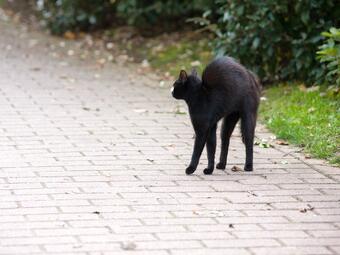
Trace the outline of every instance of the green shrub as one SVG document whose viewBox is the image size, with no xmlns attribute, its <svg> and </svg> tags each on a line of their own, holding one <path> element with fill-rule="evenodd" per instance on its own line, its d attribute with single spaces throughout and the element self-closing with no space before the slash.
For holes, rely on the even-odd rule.
<svg viewBox="0 0 340 255">
<path fill-rule="evenodd" d="M 205 10 L 210 8 L 213 2 L 208 0 L 189 1 L 177 0 L 103 0 L 36 0 L 39 9 L 48 26 L 53 33 L 62 33 L 68 30 L 86 30 L 101 27 L 118 22 L 136 26 L 143 28 L 153 26 L 157 23 L 157 26 L 164 28 L 170 27 L 177 28 L 180 23 L 185 23 L 186 18 L 201 14 Z"/>
<path fill-rule="evenodd" d="M 300 0 L 296 1 L 284 0 L 280 1 L 272 0 L 255 1 L 241 0 L 215 0 L 217 7 L 217 38 L 215 42 L 215 47 L 218 54 L 227 54 L 236 58 L 259 74 L 262 79 L 270 81 L 296 79 L 306 81 L 313 81 L 322 74 L 322 72 L 315 58 L 315 53 L 322 38 L 319 34 L 335 25 L 336 21 L 339 22 L 340 10 L 336 5 L 336 1 L 330 0 Z"/>
<path fill-rule="evenodd" d="M 41 12 L 43 18 L 53 33 L 59 34 L 69 30 L 87 30 L 98 27 L 102 27 L 108 24 L 112 20 L 115 8 L 115 1 L 105 0 L 98 0 L 94 1 L 86 0 L 37 0 L 37 4 L 38 8 Z"/>
<path fill-rule="evenodd" d="M 208 0 L 199 0 L 195 1 L 181 0 L 158 0 L 154 1 L 146 0 L 123 0 L 117 2 L 117 15 L 123 19 L 127 21 L 127 23 L 131 25 L 142 26 L 146 26 L 153 25 L 157 22 L 168 23 L 176 23 L 173 25 L 178 25 L 179 22 L 183 23 L 189 17 L 196 15 L 200 15 L 203 11 L 207 9 L 212 8 L 213 2 Z"/>
<path fill-rule="evenodd" d="M 319 47 L 320 51 L 317 51 L 318 58 L 321 63 L 326 63 L 322 66 L 325 70 L 326 75 L 325 76 L 325 80 L 328 84 L 340 86 L 340 29 L 335 28 L 331 28 L 328 32 L 323 32 L 322 35 L 327 39 L 325 43 Z"/>
</svg>

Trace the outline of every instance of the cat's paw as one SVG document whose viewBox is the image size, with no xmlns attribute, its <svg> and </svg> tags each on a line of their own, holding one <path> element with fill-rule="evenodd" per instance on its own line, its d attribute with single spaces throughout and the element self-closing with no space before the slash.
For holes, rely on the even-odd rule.
<svg viewBox="0 0 340 255">
<path fill-rule="evenodd" d="M 247 171 L 253 171 L 253 166 L 251 165 L 245 165 L 244 170 Z"/>
<path fill-rule="evenodd" d="M 226 164 L 224 164 L 220 162 L 216 165 L 217 170 L 218 169 L 224 170 L 226 168 Z"/>
<path fill-rule="evenodd" d="M 189 166 L 185 169 L 187 170 L 185 171 L 187 175 L 189 175 L 195 172 L 196 168 L 192 167 L 194 166 Z"/>
<path fill-rule="evenodd" d="M 215 168 L 205 168 L 203 172 L 205 175 L 211 175 L 213 173 L 214 169 Z"/>
</svg>

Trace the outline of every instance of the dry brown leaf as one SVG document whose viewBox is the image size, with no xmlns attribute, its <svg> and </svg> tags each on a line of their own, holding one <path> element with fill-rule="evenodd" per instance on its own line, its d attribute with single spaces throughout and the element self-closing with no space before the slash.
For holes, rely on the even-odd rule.
<svg viewBox="0 0 340 255">
<path fill-rule="evenodd" d="M 299 86 L 299 90 L 303 92 L 306 92 L 306 88 L 304 84 L 302 84 Z"/>
<path fill-rule="evenodd" d="M 276 143 L 276 144 L 281 145 L 289 145 L 289 143 L 285 141 L 281 140 L 277 140 Z"/>
<path fill-rule="evenodd" d="M 237 166 L 233 166 L 231 169 L 231 171 L 237 172 L 238 171 L 242 171 L 242 169 L 241 168 Z"/>
<path fill-rule="evenodd" d="M 71 32 L 72 31 L 68 31 L 64 33 L 64 38 L 69 40 L 73 40 L 77 38 L 76 37 L 75 33 Z"/>
</svg>

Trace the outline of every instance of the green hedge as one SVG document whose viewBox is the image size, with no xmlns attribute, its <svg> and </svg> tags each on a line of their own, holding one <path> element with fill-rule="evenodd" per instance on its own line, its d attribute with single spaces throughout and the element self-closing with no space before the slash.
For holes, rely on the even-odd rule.
<svg viewBox="0 0 340 255">
<path fill-rule="evenodd" d="M 205 0 L 198 0 L 194 1 L 184 0 L 158 0 L 154 1 L 150 0 L 122 0 L 117 2 L 117 15 L 131 25 L 144 26 L 153 25 L 159 23 L 156 25 L 162 25 L 158 22 L 167 23 L 174 23 L 178 25 L 178 22 L 183 23 L 189 17 L 196 15 L 200 15 L 204 11 L 213 7 L 213 1 Z"/>
<path fill-rule="evenodd" d="M 317 52 L 319 61 L 324 64 L 323 67 L 325 72 L 324 81 L 330 85 L 335 85 L 340 87 L 340 29 L 334 28 L 330 28 L 329 32 L 323 32 L 322 34 L 326 39 L 324 43 L 318 48 L 321 49 Z"/>
<path fill-rule="evenodd" d="M 69 30 L 86 30 L 103 27 L 112 23 L 114 16 L 116 7 L 114 1 L 104 0 L 98 0 L 94 1 L 88 0 L 36 0 L 37 7 L 40 12 L 42 17 L 46 22 L 51 31 L 57 35 Z"/>
<path fill-rule="evenodd" d="M 316 59 L 315 54 L 322 39 L 321 32 L 329 29 L 330 27 L 339 25 L 340 9 L 334 0 L 296 0 L 298 1 L 284 0 L 280 1 L 272 0 L 251 1 L 247 0 L 230 0 L 226 1 L 218 0 L 214 0 L 218 6 L 217 19 L 218 19 L 216 32 L 218 36 L 215 42 L 215 47 L 218 54 L 227 54 L 236 58 L 259 74 L 262 79 L 270 81 L 279 80 L 288 80 L 295 79 L 310 82 L 312 82 L 320 78 L 322 71 L 318 62 Z M 211 19 L 216 19 L 215 15 Z"/>
<path fill-rule="evenodd" d="M 165 28 L 178 28 L 179 24 L 183 24 L 188 17 L 199 15 L 206 10 L 213 7 L 213 1 L 205 0 L 190 1 L 188 0 L 95 0 L 37 0 L 37 5 L 39 10 L 53 33 L 59 34 L 69 30 L 86 30 L 103 27 L 116 23 L 134 25 L 145 29 L 155 25 Z"/>
</svg>

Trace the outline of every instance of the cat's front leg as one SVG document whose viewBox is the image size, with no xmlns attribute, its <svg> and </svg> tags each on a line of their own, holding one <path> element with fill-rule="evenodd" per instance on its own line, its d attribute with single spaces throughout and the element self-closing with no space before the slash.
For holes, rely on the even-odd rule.
<svg viewBox="0 0 340 255">
<path fill-rule="evenodd" d="M 189 175 L 195 172 L 202 152 L 207 139 L 207 129 L 204 129 L 202 128 L 197 131 L 196 130 L 196 134 L 193 152 L 190 164 L 189 165 L 186 169 L 186 174 Z"/>
<path fill-rule="evenodd" d="M 204 171 L 203 170 L 204 174 L 208 175 L 212 174 L 214 170 L 216 145 L 216 134 L 217 124 L 214 124 L 212 128 L 210 129 L 208 134 L 206 146 L 207 146 L 208 165 L 208 166 Z"/>
</svg>

